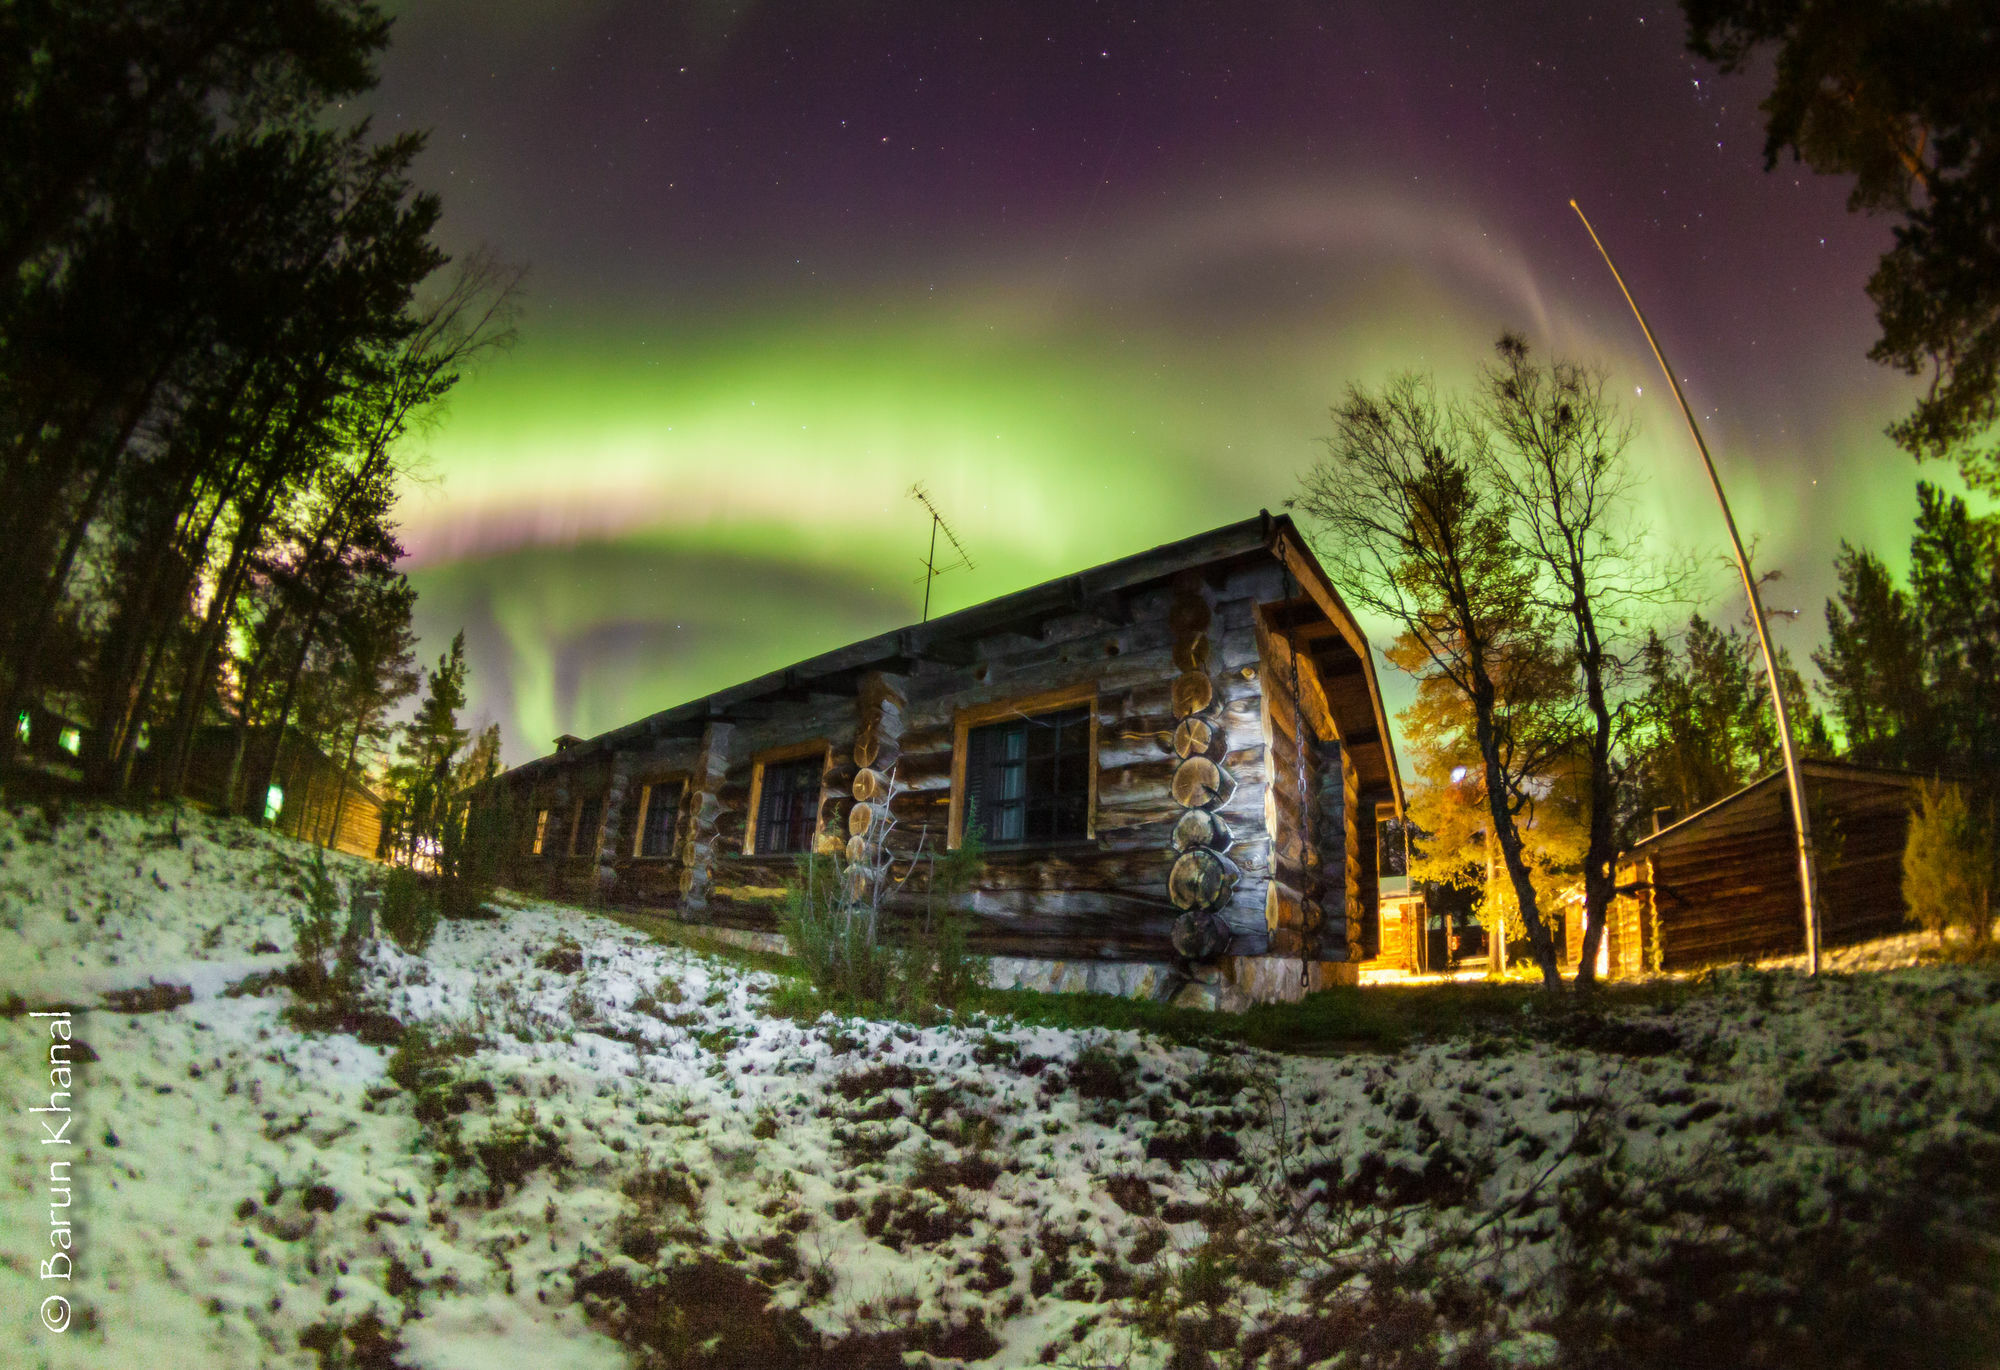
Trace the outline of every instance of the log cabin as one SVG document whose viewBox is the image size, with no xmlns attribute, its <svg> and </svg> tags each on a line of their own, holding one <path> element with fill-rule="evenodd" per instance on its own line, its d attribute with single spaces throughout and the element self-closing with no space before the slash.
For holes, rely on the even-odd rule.
<svg viewBox="0 0 2000 1370">
<path fill-rule="evenodd" d="M 1150 995 L 1222 1008 L 1357 982 L 1360 965 L 1379 951 L 1377 822 L 1401 819 L 1403 793 L 1367 638 L 1288 517 L 1260 515 L 839 649 L 587 739 L 563 736 L 554 752 L 508 771 L 497 781 L 516 822 L 509 881 L 517 887 L 634 910 L 653 910 L 745 937 L 775 934 L 785 887 L 807 852 L 866 860 L 875 840 L 899 876 L 921 852 L 956 847 L 976 822 L 986 854 L 974 888 L 955 899 L 998 985 Z M 926 868 L 921 859 L 885 912 L 908 919 L 924 905 Z"/>
<path fill-rule="evenodd" d="M 1598 972 L 1607 977 L 1628 977 L 1803 953 L 1805 936 L 1790 796 L 1782 769 L 1636 842 L 1620 864 L 1619 887 L 1600 946 Z M 1907 927 L 1901 863 L 1919 776 L 1827 760 L 1801 761 L 1815 842 L 1822 945 L 1833 948 L 1895 933 Z M 1583 934 L 1580 917 L 1569 919 L 1569 960 L 1574 964 Z"/>
</svg>

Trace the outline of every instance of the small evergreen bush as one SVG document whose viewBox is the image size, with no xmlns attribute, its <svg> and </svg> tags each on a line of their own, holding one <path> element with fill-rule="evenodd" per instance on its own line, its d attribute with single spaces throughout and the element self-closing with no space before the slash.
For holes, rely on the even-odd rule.
<svg viewBox="0 0 2000 1370">
<path fill-rule="evenodd" d="M 985 847 L 974 824 L 957 849 L 941 856 L 915 857 L 929 866 L 924 918 L 900 948 L 885 947 L 878 938 L 881 893 L 892 886 L 890 873 L 870 880 L 866 869 L 835 854 L 814 854 L 800 858 L 797 876 L 789 888 L 780 924 L 809 983 L 820 997 L 838 1007 L 877 1008 L 922 1023 L 935 1022 L 985 983 L 985 961 L 969 952 L 969 920 L 944 902 L 972 887 L 983 864 Z M 802 1013 L 806 1005 L 788 1002 L 787 1012 Z M 907 871 L 892 885 L 899 888 L 912 872 Z"/>
<path fill-rule="evenodd" d="M 297 985 L 305 998 L 324 998 L 330 987 L 326 962 L 327 955 L 337 948 L 339 935 L 338 918 L 341 906 L 340 892 L 336 881 L 327 870 L 323 851 L 316 851 L 305 871 L 302 884 L 305 902 L 292 916 Z"/>
<path fill-rule="evenodd" d="M 434 935 L 439 918 L 439 909 L 435 895 L 418 873 L 402 866 L 391 866 L 385 875 L 378 921 L 381 929 L 406 951 L 414 955 L 422 955 Z"/>
<path fill-rule="evenodd" d="M 1910 920 L 1935 936 L 1942 947 L 1950 930 L 1959 929 L 1972 944 L 1985 943 L 1991 926 L 1996 878 L 1996 835 L 1992 812 L 1976 813 L 1957 786 L 1928 782 L 1921 787 L 1903 855 L 1903 890 Z"/>
<path fill-rule="evenodd" d="M 840 1003 L 877 1004 L 886 1001 L 895 957 L 879 945 L 871 912 L 853 898 L 849 864 L 837 857 L 813 854 L 799 858 L 797 876 L 788 889 L 781 924 L 808 981 L 819 991 Z"/>
<path fill-rule="evenodd" d="M 505 788 L 494 787 L 476 801 L 457 803 L 440 828 L 439 884 L 438 899 L 441 915 L 449 920 L 480 917 L 482 908 L 498 886 L 513 827 L 512 805 Z"/>
<path fill-rule="evenodd" d="M 986 960 L 970 953 L 970 919 L 948 902 L 973 888 L 985 860 L 982 828 L 975 822 L 968 825 L 958 848 L 932 859 L 928 882 L 925 921 L 898 959 L 896 969 L 897 1006 L 908 1016 L 927 1022 L 941 1010 L 955 1010 L 975 990 L 986 985 Z"/>
</svg>

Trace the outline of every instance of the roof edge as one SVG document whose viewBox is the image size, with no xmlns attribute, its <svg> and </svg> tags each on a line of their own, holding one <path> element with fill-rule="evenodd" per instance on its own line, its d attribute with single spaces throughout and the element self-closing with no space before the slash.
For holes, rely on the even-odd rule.
<svg viewBox="0 0 2000 1370">
<path fill-rule="evenodd" d="M 1894 786 L 1911 787 L 1929 778 L 1917 773 L 1829 758 L 1808 758 L 1800 761 L 1801 770 L 1809 775 L 1816 773 L 1822 777 L 1840 776 L 1867 779 Z M 1783 778 L 1786 773 L 1782 766 L 1765 773 L 1722 798 L 1713 801 L 1669 825 L 1634 842 L 1627 853 L 1634 853 L 1715 811 L 1735 803 L 1751 793 Z"/>
<path fill-rule="evenodd" d="M 1392 734 L 1389 727 L 1372 648 L 1355 615 L 1337 590 L 1289 515 L 1281 514 L 1270 520 L 1269 544 L 1273 553 L 1319 603 L 1324 613 L 1345 638 L 1362 663 L 1377 731 L 1383 748 L 1398 819 L 1406 816 L 1406 798 Z"/>
<path fill-rule="evenodd" d="M 565 765 L 611 751 L 625 741 L 724 713 L 730 705 L 746 703 L 827 676 L 865 669 L 883 661 L 919 660 L 945 643 L 1004 630 L 1007 621 L 1070 609 L 1082 612 L 1093 602 L 1185 570 L 1263 550 L 1274 557 L 1304 586 L 1361 658 L 1398 816 L 1406 812 L 1403 782 L 1384 708 L 1372 650 L 1364 632 L 1289 516 L 1262 509 L 1254 515 L 971 605 L 942 616 L 875 635 L 641 717 L 556 752 L 549 752 L 504 771 L 502 777 L 525 777 L 560 759 Z"/>
</svg>

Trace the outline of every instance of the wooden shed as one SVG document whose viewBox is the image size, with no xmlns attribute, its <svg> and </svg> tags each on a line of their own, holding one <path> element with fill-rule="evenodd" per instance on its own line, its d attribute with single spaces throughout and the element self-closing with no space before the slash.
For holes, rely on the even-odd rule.
<svg viewBox="0 0 2000 1370">
<path fill-rule="evenodd" d="M 373 859 L 379 856 L 382 805 L 378 797 L 319 749 L 301 730 L 288 726 L 281 738 L 273 738 L 269 727 L 252 728 L 240 737 L 234 725 L 218 724 L 196 730 L 187 771 L 187 795 L 194 800 L 221 810 L 230 806 L 232 781 L 240 789 L 246 755 L 255 756 L 276 745 L 269 790 L 252 801 L 236 796 L 236 801 L 279 832 L 305 841 Z"/>
<path fill-rule="evenodd" d="M 888 856 L 959 844 L 969 822 L 979 822 L 988 854 L 975 890 L 960 901 L 1000 983 L 1145 994 L 1181 980 L 1189 917 L 1210 929 L 1198 968 L 1218 1001 L 1278 998 L 1354 979 L 1377 945 L 1376 819 L 1401 816 L 1401 788 L 1367 640 L 1288 518 L 1265 514 L 839 649 L 588 739 L 574 739 L 499 778 L 520 824 L 513 883 L 756 933 L 775 931 L 780 897 L 802 854 L 851 849 L 888 793 Z M 911 913 L 924 899 L 921 867 L 890 910 Z"/>
<path fill-rule="evenodd" d="M 1600 969 L 1615 977 L 1804 953 L 1804 929 L 1789 789 L 1782 771 L 1775 771 L 1727 797 L 1641 840 L 1621 863 L 1620 884 L 1633 892 L 1616 900 L 1607 928 Z M 1906 909 L 1901 890 L 1901 861 L 1919 777 L 1840 762 L 1802 762 L 1815 841 L 1823 946 L 1850 944 L 1905 929 Z M 1572 943 L 1580 941 L 1580 919 L 1573 919 Z"/>
</svg>

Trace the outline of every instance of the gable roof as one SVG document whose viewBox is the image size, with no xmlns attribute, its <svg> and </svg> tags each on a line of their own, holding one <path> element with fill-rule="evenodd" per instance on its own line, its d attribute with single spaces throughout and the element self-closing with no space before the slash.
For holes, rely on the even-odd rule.
<svg viewBox="0 0 2000 1370">
<path fill-rule="evenodd" d="M 977 639 L 1003 632 L 1038 634 L 1049 620 L 1078 612 L 1096 612 L 1115 622 L 1129 618 L 1125 600 L 1136 589 L 1189 570 L 1220 568 L 1270 556 L 1281 563 L 1333 628 L 1311 650 L 1340 688 L 1328 691 L 1344 744 L 1354 751 L 1364 776 L 1389 786 L 1400 814 L 1404 798 L 1367 638 L 1288 516 L 1261 511 L 1255 516 L 1017 591 L 917 624 L 882 633 L 653 714 L 512 768 L 507 775 L 524 778 L 558 761 L 565 765 L 653 739 L 698 736 L 709 723 L 766 718 L 773 706 L 822 694 L 852 694 L 863 674 L 875 671 L 905 673 L 926 661 L 956 666 L 972 664 Z"/>
<path fill-rule="evenodd" d="M 1630 854 L 1637 854 L 1644 848 L 1670 844 L 1694 835 L 1700 829 L 1772 788 L 1786 790 L 1785 771 L 1781 766 L 1750 782 L 1738 790 L 1633 843 Z M 1799 762 L 1804 779 L 1914 789 L 1925 777 L 1908 772 L 1835 760 L 1807 758 Z M 1789 795 L 1781 795 L 1782 812 L 1791 813 Z M 1808 794 L 1808 813 L 1817 809 Z"/>
</svg>

